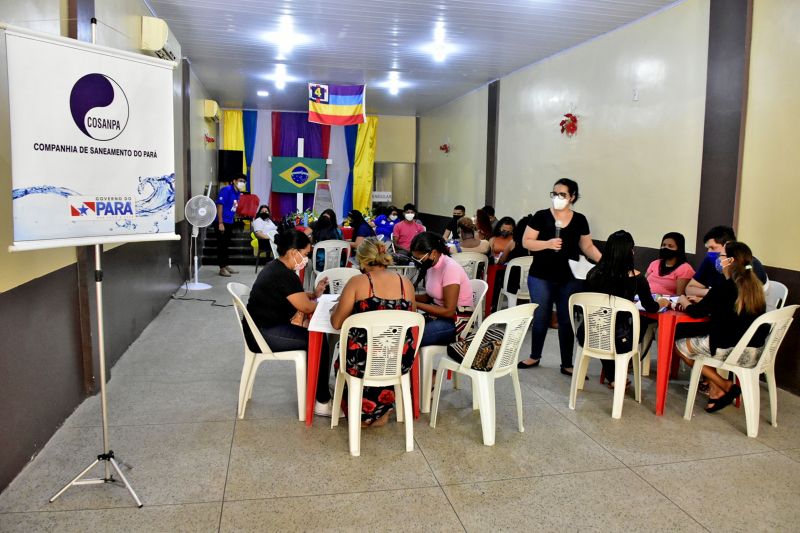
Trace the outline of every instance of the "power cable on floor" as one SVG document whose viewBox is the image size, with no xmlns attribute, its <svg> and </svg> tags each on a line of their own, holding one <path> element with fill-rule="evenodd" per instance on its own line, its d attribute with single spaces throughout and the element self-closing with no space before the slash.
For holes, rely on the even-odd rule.
<svg viewBox="0 0 800 533">
<path fill-rule="evenodd" d="M 179 296 L 176 294 L 171 295 L 171 299 L 181 301 L 187 301 L 210 302 L 211 306 L 218 307 L 232 307 L 232 304 L 219 304 L 216 299 L 192 298 L 187 298 L 186 296 L 188 293 L 188 279 L 183 282 L 184 291 L 183 295 Z M 180 262 L 175 262 L 179 272 L 179 276 L 183 279 L 183 276 L 180 264 Z M 192 248 L 191 241 L 190 242 L 189 256 L 191 257 Z"/>
</svg>

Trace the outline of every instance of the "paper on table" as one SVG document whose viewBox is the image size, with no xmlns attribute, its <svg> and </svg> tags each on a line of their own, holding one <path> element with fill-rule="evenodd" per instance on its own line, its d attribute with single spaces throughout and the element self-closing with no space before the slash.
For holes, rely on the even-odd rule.
<svg viewBox="0 0 800 533">
<path fill-rule="evenodd" d="M 581 280 L 585 280 L 589 271 L 594 267 L 584 256 L 580 256 L 578 261 L 569 260 L 569 265 L 575 278 Z"/>
<path fill-rule="evenodd" d="M 309 322 L 308 331 L 328 333 L 339 333 L 339 330 L 335 329 L 331 324 L 330 318 L 332 309 L 339 299 L 339 295 L 323 294 L 317 299 L 317 306 Z"/>
<path fill-rule="evenodd" d="M 670 303 L 670 307 L 661 308 L 658 312 L 663 312 L 670 308 L 674 308 L 674 307 L 677 302 L 679 298 L 677 296 L 669 297 Z M 645 311 L 645 310 L 637 296 L 635 300 L 636 307 L 640 311 Z M 654 299 L 655 297 L 657 295 L 654 295 Z"/>
</svg>

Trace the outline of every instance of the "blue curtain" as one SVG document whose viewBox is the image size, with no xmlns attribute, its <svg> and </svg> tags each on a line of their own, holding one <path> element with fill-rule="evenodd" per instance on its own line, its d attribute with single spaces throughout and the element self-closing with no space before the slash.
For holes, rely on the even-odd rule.
<svg viewBox="0 0 800 533">
<path fill-rule="evenodd" d="M 345 126 L 345 137 L 349 169 L 343 202 L 343 216 L 347 216 L 353 208 L 353 185 L 354 179 L 353 172 L 353 168 L 355 160 L 355 154 L 358 131 L 358 125 Z"/>
<path fill-rule="evenodd" d="M 247 170 L 247 174 L 248 190 L 252 190 L 250 186 L 251 167 L 255 150 L 257 119 L 257 111 L 243 111 L 242 115 L 245 155 Z"/>
</svg>

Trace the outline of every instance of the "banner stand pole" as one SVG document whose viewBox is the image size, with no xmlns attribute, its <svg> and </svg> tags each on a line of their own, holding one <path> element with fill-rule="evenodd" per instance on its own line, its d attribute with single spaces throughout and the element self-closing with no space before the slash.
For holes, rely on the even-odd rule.
<svg viewBox="0 0 800 533">
<path fill-rule="evenodd" d="M 106 386 L 106 364 L 105 355 L 102 286 L 103 276 L 101 259 L 102 253 L 102 244 L 94 244 L 95 260 L 95 276 L 97 319 L 101 406 L 103 441 L 103 452 L 87 467 L 83 470 L 48 501 L 52 503 L 72 486 L 112 483 L 116 483 L 112 470 L 116 472 L 135 501 L 138 508 L 143 507 L 142 503 L 120 468 L 119 462 L 115 458 L 114 452 L 110 449 L 108 431 L 108 416 Z M 102 478 L 92 478 L 82 479 L 102 460 L 105 474 Z M 97 20 L 93 16 L 91 20 L 92 32 L 92 44 L 96 44 L 96 32 Z M 123 463 L 130 470 L 130 465 Z"/>
<path fill-rule="evenodd" d="M 110 449 L 108 431 L 108 416 L 106 386 L 106 366 L 104 342 L 104 332 L 102 290 L 103 273 L 101 261 L 102 245 L 96 243 L 94 247 L 95 255 L 95 277 L 97 316 L 99 363 L 103 442 L 103 453 L 98 455 L 96 459 L 49 500 L 51 504 L 72 486 L 111 483 L 118 483 L 114 476 L 114 470 L 135 501 L 140 509 L 143 505 L 120 468 L 120 463 L 116 460 L 113 450 Z M 104 471 L 104 477 L 82 479 L 101 461 L 103 461 Z"/>
</svg>

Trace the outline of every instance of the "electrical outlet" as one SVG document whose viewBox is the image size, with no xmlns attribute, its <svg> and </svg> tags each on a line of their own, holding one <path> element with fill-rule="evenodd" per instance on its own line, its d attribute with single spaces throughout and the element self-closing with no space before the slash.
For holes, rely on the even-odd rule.
<svg viewBox="0 0 800 533">
<path fill-rule="evenodd" d="M 170 258 L 172 257 L 168 258 L 168 265 L 170 269 L 171 269 L 173 265 L 172 262 L 172 258 Z"/>
</svg>

